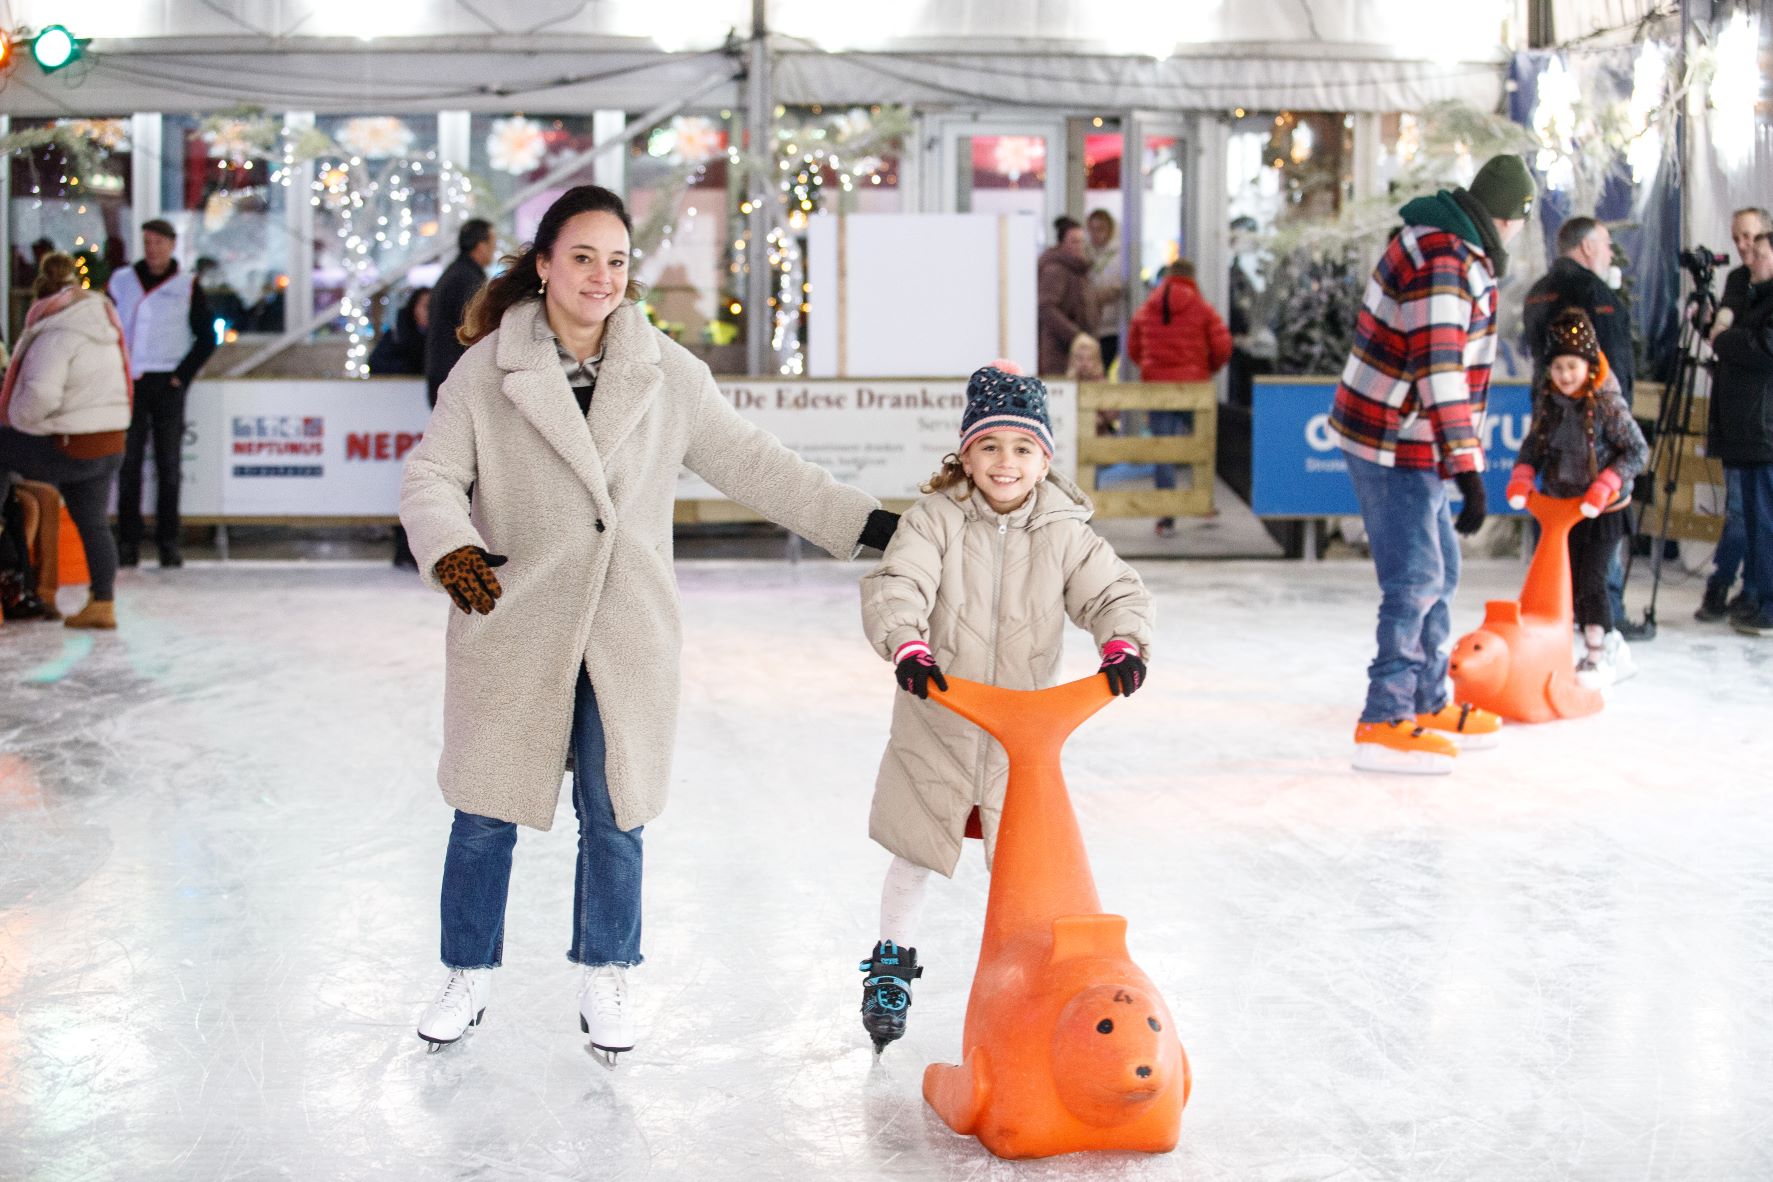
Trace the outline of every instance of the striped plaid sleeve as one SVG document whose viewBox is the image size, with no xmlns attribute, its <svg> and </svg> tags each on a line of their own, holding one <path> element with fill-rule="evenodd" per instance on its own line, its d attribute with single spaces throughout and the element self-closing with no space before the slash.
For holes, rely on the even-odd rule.
<svg viewBox="0 0 1773 1182">
<path fill-rule="evenodd" d="M 1400 323 L 1417 393 L 1435 433 L 1443 471 L 1447 474 L 1482 470 L 1482 452 L 1471 405 L 1466 352 L 1475 299 L 1467 284 L 1463 258 L 1459 252 L 1424 243 L 1424 264 L 1408 276 L 1399 296 Z"/>
</svg>

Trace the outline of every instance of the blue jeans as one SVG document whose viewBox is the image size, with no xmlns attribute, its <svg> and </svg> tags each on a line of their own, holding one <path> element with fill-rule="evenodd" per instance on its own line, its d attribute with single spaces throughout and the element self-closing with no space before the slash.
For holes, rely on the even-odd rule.
<svg viewBox="0 0 1773 1182">
<path fill-rule="evenodd" d="M 1627 620 L 1624 602 L 1625 570 L 1624 553 L 1631 540 L 1630 524 L 1632 519 L 1628 517 L 1626 537 L 1612 547 L 1605 573 L 1605 585 L 1613 628 L 1618 628 Z M 1628 508 L 1621 513 L 1630 514 L 1632 509 Z"/>
<path fill-rule="evenodd" d="M 1193 411 L 1150 411 L 1147 416 L 1151 436 L 1173 436 L 1193 432 Z M 1173 490 L 1176 486 L 1176 464 L 1155 464 L 1154 469 L 1154 487 L 1159 490 Z"/>
<path fill-rule="evenodd" d="M 573 800 L 579 823 L 578 856 L 575 875 L 573 937 L 568 959 L 581 965 L 640 964 L 642 855 L 642 826 L 626 832 L 616 827 L 605 771 L 605 739 L 595 694 L 581 665 L 575 692 L 572 740 L 574 761 Z M 457 810 L 451 832 L 441 890 L 442 960 L 450 968 L 498 967 L 502 961 L 504 923 L 516 824 Z"/>
<path fill-rule="evenodd" d="M 1761 605 L 1755 622 L 1764 625 L 1773 624 L 1773 464 L 1759 464 L 1740 467 L 1746 550 L 1744 569 L 1745 592 L 1751 592 Z"/>
<path fill-rule="evenodd" d="M 1731 467 L 1725 469 L 1726 502 L 1722 533 L 1715 551 L 1715 571 L 1708 581 L 1708 589 L 1726 593 L 1734 583 L 1745 562 L 1748 546 L 1744 517 L 1743 469 Z"/>
<path fill-rule="evenodd" d="M 1436 471 L 1392 469 L 1350 454 L 1346 459 L 1361 510 L 1382 596 L 1378 614 L 1377 656 L 1369 667 L 1369 688 L 1361 722 L 1389 722 L 1439 710 L 1450 701 L 1446 685 L 1451 629 L 1450 606 L 1460 578 L 1461 559 L 1444 482 Z"/>
</svg>

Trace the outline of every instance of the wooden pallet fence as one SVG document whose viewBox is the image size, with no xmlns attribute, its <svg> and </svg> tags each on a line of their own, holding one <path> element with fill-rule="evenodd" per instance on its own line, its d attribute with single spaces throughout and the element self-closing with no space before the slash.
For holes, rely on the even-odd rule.
<svg viewBox="0 0 1773 1182">
<path fill-rule="evenodd" d="M 1078 386 L 1078 483 L 1095 502 L 1097 517 L 1171 517 L 1208 516 L 1214 512 L 1215 461 L 1217 429 L 1217 398 L 1212 383 L 1124 383 L 1090 382 Z M 1101 436 L 1094 434 L 1098 411 L 1192 411 L 1192 432 L 1174 436 Z M 1098 468 L 1119 463 L 1172 464 L 1190 473 L 1185 479 L 1179 471 L 1177 490 L 1099 491 L 1094 488 Z"/>
</svg>

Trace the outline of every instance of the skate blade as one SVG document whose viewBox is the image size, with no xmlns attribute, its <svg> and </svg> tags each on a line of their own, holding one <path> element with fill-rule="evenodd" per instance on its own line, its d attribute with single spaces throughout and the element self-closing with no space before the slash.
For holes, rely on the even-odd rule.
<svg viewBox="0 0 1773 1182">
<path fill-rule="evenodd" d="M 421 1031 L 416 1031 L 419 1037 L 429 1044 L 428 1053 L 434 1054 L 460 1040 L 462 1036 L 451 1039 L 439 1039 L 426 1035 Z M 468 1027 L 472 1028 L 480 1025 L 484 1017 L 485 1011 L 484 1006 L 469 1022 Z"/>
<path fill-rule="evenodd" d="M 1453 757 L 1429 752 L 1404 752 L 1375 744 L 1356 744 L 1353 766 L 1356 770 L 1411 775 L 1446 775 L 1452 772 L 1454 764 Z"/>
<path fill-rule="evenodd" d="M 1454 740 L 1462 751 L 1493 750 L 1501 745 L 1500 732 L 1479 733 L 1471 734 L 1455 732 L 1435 732 L 1441 733 Z"/>
</svg>

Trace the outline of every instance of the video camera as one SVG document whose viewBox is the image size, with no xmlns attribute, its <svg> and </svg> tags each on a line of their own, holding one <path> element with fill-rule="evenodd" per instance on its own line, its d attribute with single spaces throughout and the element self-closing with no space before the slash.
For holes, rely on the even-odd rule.
<svg viewBox="0 0 1773 1182">
<path fill-rule="evenodd" d="M 1679 251 L 1679 264 L 1692 275 L 1697 286 L 1703 289 L 1710 289 L 1715 268 L 1726 264 L 1728 259 L 1725 254 L 1714 252 L 1701 245 L 1692 249 Z"/>
<path fill-rule="evenodd" d="M 1679 264 L 1692 277 L 1695 290 L 1690 298 L 1693 305 L 1690 312 L 1690 319 L 1702 339 L 1709 334 L 1716 308 L 1716 302 L 1712 289 L 1716 268 L 1728 263 L 1728 256 L 1699 245 L 1694 248 L 1680 250 L 1678 257 Z"/>
</svg>

